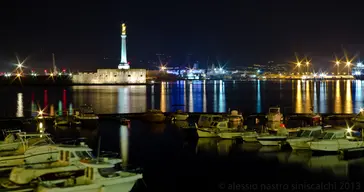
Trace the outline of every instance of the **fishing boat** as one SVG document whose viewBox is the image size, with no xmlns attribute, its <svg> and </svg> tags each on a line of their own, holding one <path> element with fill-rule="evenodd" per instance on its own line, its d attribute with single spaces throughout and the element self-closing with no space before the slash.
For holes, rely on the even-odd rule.
<svg viewBox="0 0 364 192">
<path fill-rule="evenodd" d="M 166 118 L 164 114 L 161 110 L 155 109 L 151 109 L 146 112 L 146 113 L 142 115 L 142 119 L 147 122 L 160 123 L 164 122 Z"/>
<path fill-rule="evenodd" d="M 290 132 L 284 127 L 280 127 L 275 135 L 262 135 L 257 137 L 257 141 L 263 146 L 278 146 L 282 143 L 286 141 L 288 136 L 290 135 Z"/>
<path fill-rule="evenodd" d="M 361 133 L 357 131 L 351 130 L 349 127 L 348 129 L 332 130 L 327 130 L 321 140 L 308 142 L 310 149 L 314 152 L 338 152 L 339 150 L 348 149 L 352 149 L 364 147 L 364 144 L 361 137 Z"/>
<path fill-rule="evenodd" d="M 299 134 L 298 132 L 297 137 L 291 138 L 286 141 L 290 146 L 293 150 L 308 149 L 310 149 L 310 146 L 306 143 L 320 137 L 321 136 L 323 131 L 321 126 L 316 126 L 314 127 L 307 127 L 301 128 Z"/>
<path fill-rule="evenodd" d="M 268 121 L 273 122 L 281 122 L 283 119 L 283 115 L 280 111 L 280 107 L 270 107 L 269 109 L 268 116 L 267 114 Z"/>
<path fill-rule="evenodd" d="M 197 126 L 200 127 L 210 127 L 213 123 L 218 122 L 224 119 L 223 116 L 224 115 L 210 114 L 201 114 L 198 121 Z"/>
<path fill-rule="evenodd" d="M 61 182 L 41 182 L 36 190 L 39 192 L 79 192 L 83 192 L 88 191 L 88 192 L 111 191 L 131 191 L 133 187 L 138 180 L 143 178 L 141 174 L 125 171 L 115 169 L 115 164 L 107 161 L 101 162 L 93 160 L 89 160 L 80 162 L 87 168 L 84 168 L 83 175 L 76 175 L 72 178 L 70 178 Z"/>
<path fill-rule="evenodd" d="M 189 114 L 184 112 L 181 110 L 177 110 L 176 112 L 171 115 L 172 120 L 175 121 L 186 121 L 188 119 L 189 115 Z"/>
<path fill-rule="evenodd" d="M 99 119 L 98 115 L 96 115 L 92 106 L 87 105 L 83 105 L 78 108 L 80 109 L 75 109 L 74 112 L 73 119 L 76 125 L 78 125 L 82 124 L 83 127 L 94 127 L 98 125 L 98 121 Z"/>
<path fill-rule="evenodd" d="M 222 119 L 219 121 L 215 121 L 208 127 L 196 127 L 198 136 L 201 138 L 206 137 L 219 137 L 223 139 L 231 139 L 239 137 L 240 138 L 245 134 L 252 134 L 251 132 L 245 131 L 239 131 L 239 129 L 235 127 L 229 127 L 229 120 L 227 119 Z"/>
<path fill-rule="evenodd" d="M 240 125 L 243 124 L 244 119 L 241 113 L 240 114 L 237 110 L 233 110 L 230 112 L 231 113 L 227 115 L 227 117 L 231 123 Z"/>
</svg>

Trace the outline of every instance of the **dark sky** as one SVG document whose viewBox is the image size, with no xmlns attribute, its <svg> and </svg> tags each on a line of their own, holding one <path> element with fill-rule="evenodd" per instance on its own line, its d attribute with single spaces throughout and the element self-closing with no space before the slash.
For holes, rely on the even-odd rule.
<svg viewBox="0 0 364 192">
<path fill-rule="evenodd" d="M 333 1 L 310 3 L 306 1 L 279 1 L 233 0 L 211 1 L 204 3 L 200 1 L 97 1 L 103 3 L 91 3 L 96 1 L 55 1 L 17 1 L 1 2 L 0 7 L 0 68 L 6 68 L 15 60 L 15 51 L 23 59 L 29 55 L 27 64 L 35 68 L 40 67 L 50 67 L 52 60 L 51 52 L 56 54 L 56 63 L 59 67 L 76 68 L 83 70 L 106 67 L 116 67 L 120 53 L 120 23 L 125 21 L 127 25 L 128 36 L 127 40 L 128 52 L 128 59 L 134 67 L 154 67 L 140 63 L 140 60 L 157 60 L 156 52 L 172 56 L 172 65 L 185 64 L 187 54 L 192 54 L 191 58 L 205 64 L 208 57 L 212 60 L 217 59 L 222 62 L 228 62 L 229 66 L 245 65 L 255 63 L 265 63 L 270 60 L 281 62 L 292 60 L 295 52 L 308 55 L 319 60 L 330 59 L 335 51 L 339 55 L 342 45 L 352 53 L 363 50 L 363 15 L 360 4 L 351 3 L 339 4 Z"/>
</svg>

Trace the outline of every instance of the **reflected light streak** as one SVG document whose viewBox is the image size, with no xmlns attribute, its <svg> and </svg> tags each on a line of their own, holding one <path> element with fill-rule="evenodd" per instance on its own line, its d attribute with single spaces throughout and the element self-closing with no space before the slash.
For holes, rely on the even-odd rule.
<svg viewBox="0 0 364 192">
<path fill-rule="evenodd" d="M 193 107 L 194 109 L 193 95 L 192 83 L 190 83 L 189 86 L 189 112 L 194 112 L 194 110 Z"/>
<path fill-rule="evenodd" d="M 297 86 L 296 91 L 297 89 L 296 96 L 296 105 L 295 109 L 296 113 L 301 113 L 303 112 L 302 105 L 302 93 L 301 84 L 301 80 L 298 80 L 297 82 Z"/>
<path fill-rule="evenodd" d="M 17 96 L 17 110 L 16 117 L 24 117 L 23 104 L 23 93 L 18 93 Z"/>
<path fill-rule="evenodd" d="M 128 129 L 126 125 L 120 125 L 120 147 L 121 151 L 122 165 L 125 169 L 127 167 L 128 163 L 129 145 L 129 136 Z"/>
<path fill-rule="evenodd" d="M 151 108 L 154 109 L 155 109 L 155 94 L 154 96 L 155 92 L 155 87 L 153 84 L 151 87 Z"/>
<path fill-rule="evenodd" d="M 346 88 L 345 101 L 345 105 L 344 112 L 348 114 L 354 113 L 353 112 L 352 97 L 351 84 L 351 80 L 346 80 L 346 86 L 345 90 Z"/>
<path fill-rule="evenodd" d="M 342 106 L 340 92 L 340 80 L 336 80 L 335 93 L 334 113 L 342 113 Z"/>
<path fill-rule="evenodd" d="M 314 85 L 314 99 L 313 97 L 314 103 L 314 113 L 318 113 L 318 101 L 317 96 L 318 98 L 317 93 L 317 85 L 315 80 L 313 87 Z"/>
<path fill-rule="evenodd" d="M 117 89 L 118 93 L 118 99 L 117 112 L 120 113 L 130 113 L 130 107 L 129 109 L 130 102 L 129 87 L 121 87 Z"/>
<path fill-rule="evenodd" d="M 187 111 L 187 96 L 186 85 L 186 81 L 183 81 L 183 87 L 184 101 L 184 111 Z"/>
<path fill-rule="evenodd" d="M 48 94 L 47 90 L 44 90 L 44 106 L 42 107 L 46 110 L 43 112 L 46 112 L 48 104 Z"/>
<path fill-rule="evenodd" d="M 63 102 L 62 100 L 63 106 L 63 111 L 67 111 L 67 94 L 66 90 L 63 90 L 63 94 L 62 98 Z"/>
<path fill-rule="evenodd" d="M 260 80 L 257 80 L 257 101 L 256 105 L 257 109 L 256 108 L 258 114 L 259 113 L 261 112 L 261 97 L 260 84 Z"/>
<path fill-rule="evenodd" d="M 225 83 L 221 80 L 220 79 L 220 83 L 219 88 L 220 86 L 219 95 L 219 112 L 223 113 L 226 112 L 225 94 Z"/>
<path fill-rule="evenodd" d="M 357 80 L 356 82 L 355 95 L 355 113 L 358 113 L 359 112 L 361 107 L 363 107 L 362 104 L 362 90 L 363 92 L 362 87 L 362 85 L 361 80 Z"/>
<path fill-rule="evenodd" d="M 160 109 L 162 112 L 166 112 L 166 99 L 165 86 L 165 82 L 162 82 L 161 85 L 161 92 L 160 105 Z"/>
<path fill-rule="evenodd" d="M 319 100 L 320 104 L 320 113 L 325 113 L 327 112 L 326 103 L 327 102 L 326 95 L 326 82 L 324 81 L 320 81 L 320 93 L 319 98 L 320 96 Z"/>
<path fill-rule="evenodd" d="M 306 81 L 305 97 L 305 111 L 306 113 L 310 113 L 311 111 L 310 109 L 312 105 L 311 103 L 310 86 L 310 81 Z"/>
<path fill-rule="evenodd" d="M 207 112 L 207 102 L 206 104 L 207 100 L 206 87 L 206 80 L 204 80 L 203 83 L 203 111 L 204 113 Z"/>
<path fill-rule="evenodd" d="M 217 112 L 217 89 L 216 80 L 214 80 L 214 89 L 213 104 L 213 112 Z"/>
<path fill-rule="evenodd" d="M 165 111 L 168 112 L 170 111 L 170 95 L 171 97 L 170 93 L 170 89 L 169 86 L 170 88 L 170 83 L 168 82 L 166 82 L 165 98 L 166 102 L 165 104 L 166 108 L 165 106 Z"/>
</svg>

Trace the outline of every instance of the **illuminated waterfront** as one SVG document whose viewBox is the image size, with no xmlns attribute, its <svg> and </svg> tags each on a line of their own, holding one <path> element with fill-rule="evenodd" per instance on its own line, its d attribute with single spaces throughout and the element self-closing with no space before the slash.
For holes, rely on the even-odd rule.
<svg viewBox="0 0 364 192">
<path fill-rule="evenodd" d="M 37 87 L 8 87 L 0 90 L 2 99 L 4 101 L 0 114 L 4 116 L 30 116 L 35 104 L 43 108 L 44 107 L 53 104 L 56 111 L 60 103 L 63 111 L 71 104 L 75 107 L 84 104 L 92 104 L 96 112 L 100 114 L 125 113 L 135 113 L 144 112 L 150 108 L 158 108 L 165 112 L 173 111 L 180 109 L 189 112 L 226 112 L 230 109 L 237 109 L 241 110 L 245 113 L 266 112 L 271 105 L 280 105 L 284 112 L 303 113 L 310 113 L 311 106 L 314 106 L 314 112 L 321 113 L 357 113 L 363 105 L 363 83 L 359 80 L 331 80 L 323 81 L 301 80 L 291 81 L 287 80 L 265 81 L 261 80 L 253 81 L 246 81 L 226 82 L 219 80 L 213 81 L 190 81 L 164 82 L 160 84 L 150 85 L 128 86 L 88 86 L 54 87 L 45 88 Z"/>
</svg>

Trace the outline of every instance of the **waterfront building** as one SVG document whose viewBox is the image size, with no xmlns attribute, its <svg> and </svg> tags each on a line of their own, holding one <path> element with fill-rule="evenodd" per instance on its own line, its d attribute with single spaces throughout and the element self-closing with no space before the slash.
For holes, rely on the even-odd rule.
<svg viewBox="0 0 364 192">
<path fill-rule="evenodd" d="M 83 72 L 76 74 L 72 75 L 72 82 L 76 84 L 141 84 L 146 83 L 146 69 L 131 69 L 128 60 L 127 62 L 126 43 L 126 25 L 123 23 L 121 26 L 121 48 L 120 63 L 116 69 L 99 69 L 95 72 Z"/>
</svg>

